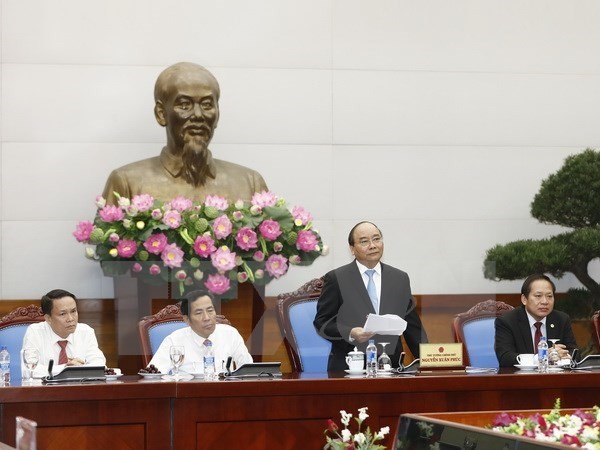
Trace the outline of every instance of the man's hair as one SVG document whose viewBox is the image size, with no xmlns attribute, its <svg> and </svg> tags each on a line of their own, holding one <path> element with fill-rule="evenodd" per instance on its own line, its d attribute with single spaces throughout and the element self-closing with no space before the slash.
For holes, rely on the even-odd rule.
<svg viewBox="0 0 600 450">
<path fill-rule="evenodd" d="M 348 242 L 350 246 L 354 246 L 355 242 L 354 239 L 354 232 L 358 226 L 359 226 L 366 223 L 373 225 L 379 232 L 382 238 L 384 236 L 383 235 L 380 229 L 373 223 L 369 221 L 362 221 L 353 226 L 349 233 L 348 238 Z"/>
<path fill-rule="evenodd" d="M 41 309 L 44 314 L 51 315 L 53 305 L 53 301 L 59 299 L 66 297 L 70 297 L 77 301 L 77 299 L 75 295 L 65 290 L 59 289 L 54 289 L 44 295 L 41 299 Z"/>
<path fill-rule="evenodd" d="M 180 305 L 180 309 L 183 316 L 189 316 L 189 304 L 192 303 L 202 297 L 206 296 L 210 298 L 213 305 L 216 309 L 215 301 L 215 297 L 210 291 L 202 289 L 198 289 L 200 290 L 195 290 L 190 292 L 181 300 Z"/>
<path fill-rule="evenodd" d="M 155 102 L 159 100 L 164 101 L 169 92 L 169 89 L 181 74 L 188 71 L 199 71 L 204 72 L 214 85 L 216 98 L 218 102 L 220 95 L 220 88 L 218 82 L 212 73 L 204 67 L 195 63 L 185 62 L 179 62 L 168 67 L 160 73 L 155 83 L 154 94 Z"/>
<path fill-rule="evenodd" d="M 521 290 L 521 294 L 527 298 L 531 291 L 531 286 L 533 282 L 540 280 L 544 280 L 550 283 L 552 287 L 553 294 L 555 293 L 556 287 L 553 281 L 547 276 L 543 274 L 533 274 L 526 278 L 522 286 Z"/>
</svg>

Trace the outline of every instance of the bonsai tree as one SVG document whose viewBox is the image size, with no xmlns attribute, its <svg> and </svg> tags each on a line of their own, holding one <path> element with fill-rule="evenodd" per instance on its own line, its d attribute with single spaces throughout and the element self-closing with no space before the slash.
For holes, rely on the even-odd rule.
<svg viewBox="0 0 600 450">
<path fill-rule="evenodd" d="M 531 214 L 542 223 L 560 225 L 573 230 L 545 239 L 537 240 L 527 239 L 496 246 L 487 251 L 484 267 L 484 277 L 498 281 L 522 279 L 533 273 L 548 273 L 560 279 L 567 271 L 573 274 L 586 289 L 570 290 L 570 297 L 582 307 L 582 315 L 589 318 L 594 310 L 600 309 L 600 284 L 589 274 L 588 266 L 591 261 L 600 257 L 600 153 L 591 149 L 586 149 L 583 153 L 567 157 L 562 168 L 544 180 L 531 205 Z"/>
</svg>

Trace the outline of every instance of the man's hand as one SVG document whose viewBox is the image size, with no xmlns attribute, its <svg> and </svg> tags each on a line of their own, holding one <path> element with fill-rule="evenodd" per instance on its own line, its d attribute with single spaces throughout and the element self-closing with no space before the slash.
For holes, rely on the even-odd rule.
<svg viewBox="0 0 600 450">
<path fill-rule="evenodd" d="M 85 364 L 85 362 L 79 358 L 69 358 L 67 364 L 66 362 L 66 366 L 80 366 Z"/>
<path fill-rule="evenodd" d="M 366 342 L 373 337 L 376 333 L 372 332 L 368 332 L 364 331 L 364 328 L 360 327 L 356 327 L 351 330 L 351 336 L 354 341 L 358 343 L 362 343 Z"/>
</svg>

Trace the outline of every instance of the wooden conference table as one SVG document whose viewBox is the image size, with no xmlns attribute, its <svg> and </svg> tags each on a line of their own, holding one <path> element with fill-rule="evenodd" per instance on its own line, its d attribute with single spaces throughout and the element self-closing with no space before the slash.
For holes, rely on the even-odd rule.
<svg viewBox="0 0 600 450">
<path fill-rule="evenodd" d="M 115 381 L 87 384 L 16 386 L 0 388 L 1 433 L 0 440 L 14 446 L 15 416 L 20 415 L 36 421 L 38 425 L 38 448 L 47 450 L 60 449 L 134 449 L 167 450 L 242 448 L 247 449 L 297 449 L 322 448 L 325 442 L 323 433 L 331 417 L 339 424 L 339 411 L 343 409 L 355 415 L 358 408 L 367 406 L 369 417 L 366 423 L 373 431 L 388 425 L 393 436 L 400 414 L 407 413 L 538 409 L 550 409 L 559 397 L 563 408 L 588 408 L 600 402 L 600 372 L 565 372 L 545 374 L 527 373 L 510 369 L 498 374 L 471 374 L 444 372 L 405 376 L 383 377 L 375 379 L 347 377 L 342 374 L 286 374 L 280 379 L 205 382 L 196 380 L 181 382 L 143 380 L 138 376 L 124 376 Z M 384 444 L 391 448 L 392 436 L 388 436 Z"/>
</svg>

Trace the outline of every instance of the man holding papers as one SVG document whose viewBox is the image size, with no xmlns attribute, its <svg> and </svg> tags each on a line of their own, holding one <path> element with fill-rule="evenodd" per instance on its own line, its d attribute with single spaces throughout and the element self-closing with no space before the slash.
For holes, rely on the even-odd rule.
<svg viewBox="0 0 600 450">
<path fill-rule="evenodd" d="M 332 343 L 328 364 L 328 371 L 344 371 L 347 367 L 344 356 L 356 346 L 364 352 L 368 340 L 372 338 L 377 342 L 389 342 L 386 351 L 390 356 L 394 367 L 398 367 L 402 346 L 400 335 L 403 334 L 410 350 L 417 358 L 419 354 L 419 344 L 427 341 L 427 336 L 415 308 L 416 303 L 411 293 L 409 277 L 405 272 L 380 262 L 384 247 L 382 233 L 375 224 L 368 222 L 360 222 L 351 229 L 348 238 L 350 248 L 355 260 L 326 274 L 321 295 L 318 301 L 314 325 L 320 335 Z M 365 326 L 369 313 L 383 316 L 390 314 L 399 317 L 369 317 L 369 324 Z"/>
</svg>

